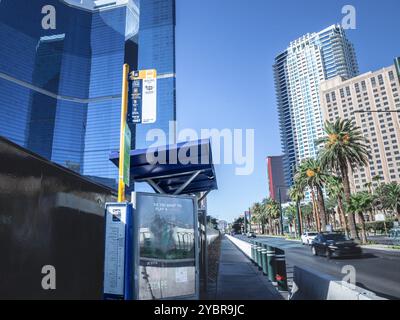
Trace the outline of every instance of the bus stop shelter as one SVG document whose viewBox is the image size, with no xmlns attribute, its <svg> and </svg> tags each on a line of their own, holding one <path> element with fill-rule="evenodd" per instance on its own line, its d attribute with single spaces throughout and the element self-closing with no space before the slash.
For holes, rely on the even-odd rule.
<svg viewBox="0 0 400 320">
<path fill-rule="evenodd" d="M 199 140 L 170 145 L 162 146 L 153 148 L 133 150 L 130 153 L 130 180 L 132 185 L 135 182 L 145 182 L 149 184 L 156 193 L 172 195 L 196 195 L 198 200 L 198 216 L 200 232 L 200 280 L 203 293 L 207 290 L 207 266 L 208 262 L 207 257 L 207 236 L 206 232 L 207 220 L 207 211 L 203 201 L 210 192 L 218 188 L 214 166 L 212 160 L 212 153 L 210 140 Z M 119 164 L 119 152 L 111 152 L 110 159 L 117 167 Z"/>
</svg>

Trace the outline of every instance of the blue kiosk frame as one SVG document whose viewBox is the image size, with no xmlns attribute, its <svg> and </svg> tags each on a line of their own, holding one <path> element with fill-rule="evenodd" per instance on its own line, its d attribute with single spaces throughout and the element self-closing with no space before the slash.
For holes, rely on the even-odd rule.
<svg viewBox="0 0 400 320">
<path fill-rule="evenodd" d="M 190 196 L 195 202 L 195 238 L 201 241 L 196 241 L 195 252 L 196 270 L 200 270 L 196 276 L 196 291 L 195 295 L 175 297 L 179 299 L 199 299 L 199 289 L 206 290 L 207 268 L 207 242 L 205 229 L 206 223 L 206 213 L 199 218 L 197 209 L 202 207 L 202 202 L 209 192 L 218 188 L 212 159 L 211 144 L 209 140 L 200 140 L 153 148 L 130 151 L 131 175 L 131 181 L 148 183 L 159 196 L 170 197 Z M 123 297 L 105 295 L 105 298 L 138 299 L 140 295 L 138 290 L 139 251 L 137 242 L 132 239 L 138 239 L 138 228 L 131 226 L 140 224 L 134 212 L 136 193 L 132 193 L 133 208 L 127 210 L 131 212 L 132 216 L 129 220 L 133 225 L 127 225 L 129 243 L 125 247 L 128 252 L 125 267 L 125 289 Z M 165 163 L 152 163 L 148 158 L 149 154 L 156 154 L 158 158 L 165 159 Z M 110 156 L 111 161 L 118 166 L 119 160 L 119 152 L 113 152 Z M 185 154 L 184 161 L 176 155 Z M 203 280 L 200 288 L 199 274 Z M 135 247 L 132 252 L 131 244 Z M 129 208 L 132 204 L 126 204 Z"/>
</svg>

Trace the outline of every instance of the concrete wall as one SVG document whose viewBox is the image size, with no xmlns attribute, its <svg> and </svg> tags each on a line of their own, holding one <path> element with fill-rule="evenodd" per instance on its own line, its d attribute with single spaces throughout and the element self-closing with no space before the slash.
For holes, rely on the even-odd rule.
<svg viewBox="0 0 400 320">
<path fill-rule="evenodd" d="M 238 239 L 229 235 L 226 235 L 227 238 L 233 243 L 244 253 L 250 258 L 251 258 L 251 244 L 245 241 L 241 240 Z"/>
<path fill-rule="evenodd" d="M 372 292 L 350 284 L 346 282 L 339 281 L 334 277 L 318 272 L 318 271 L 302 267 L 294 266 L 294 275 L 292 292 L 290 296 L 290 300 L 387 300 L 378 296 Z"/>
<path fill-rule="evenodd" d="M 102 299 L 102 291 L 104 255 L 104 207 L 106 202 L 111 202 L 117 200 L 113 191 L 92 182 L 73 172 L 48 161 L 0 137 L 0 299 Z M 54 266 L 56 273 L 56 290 L 46 290 L 42 289 L 42 268 L 46 265 Z"/>
</svg>

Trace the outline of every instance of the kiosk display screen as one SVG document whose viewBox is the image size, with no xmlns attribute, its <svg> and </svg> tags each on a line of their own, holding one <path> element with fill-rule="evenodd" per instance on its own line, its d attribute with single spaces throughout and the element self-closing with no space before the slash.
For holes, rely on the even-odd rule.
<svg viewBox="0 0 400 320">
<path fill-rule="evenodd" d="M 196 250 L 195 241 L 196 237 L 195 203 L 192 197 L 181 197 L 146 194 L 137 194 L 136 210 L 139 220 L 139 291 L 138 296 L 139 300 L 164 299 L 188 296 L 196 295 Z"/>
</svg>

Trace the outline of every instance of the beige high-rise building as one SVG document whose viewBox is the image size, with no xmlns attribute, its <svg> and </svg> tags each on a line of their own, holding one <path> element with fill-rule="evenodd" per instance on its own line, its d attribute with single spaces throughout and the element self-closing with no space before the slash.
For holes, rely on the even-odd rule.
<svg viewBox="0 0 400 320">
<path fill-rule="evenodd" d="M 366 184 L 372 182 L 376 186 L 377 182 L 373 181 L 373 177 L 381 176 L 383 182 L 400 182 L 400 86 L 398 69 L 394 65 L 374 72 L 369 72 L 353 78 L 346 80 L 341 77 L 336 77 L 321 83 L 320 91 L 323 119 L 332 122 L 338 118 L 345 119 L 352 119 L 361 129 L 364 135 L 369 141 L 371 156 L 369 160 L 369 166 L 353 171 L 351 178 L 352 190 L 359 191 L 366 189 Z"/>
</svg>

